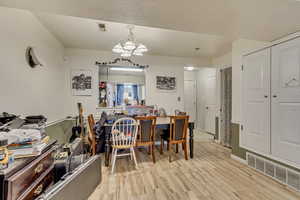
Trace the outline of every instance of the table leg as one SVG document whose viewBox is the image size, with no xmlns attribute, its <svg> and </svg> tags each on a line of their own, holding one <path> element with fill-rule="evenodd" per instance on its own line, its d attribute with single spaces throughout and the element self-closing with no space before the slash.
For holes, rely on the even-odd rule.
<svg viewBox="0 0 300 200">
<path fill-rule="evenodd" d="M 194 156 L 194 138 L 193 140 L 194 134 L 193 136 L 194 124 L 192 123 L 190 124 L 189 125 L 189 137 L 190 135 L 189 139 L 190 153 L 190 158 L 192 159 Z"/>
<path fill-rule="evenodd" d="M 110 140 L 109 135 L 110 137 L 110 127 L 105 127 L 105 166 L 108 167 L 109 165 L 110 149 L 110 143 L 109 145 Z"/>
</svg>

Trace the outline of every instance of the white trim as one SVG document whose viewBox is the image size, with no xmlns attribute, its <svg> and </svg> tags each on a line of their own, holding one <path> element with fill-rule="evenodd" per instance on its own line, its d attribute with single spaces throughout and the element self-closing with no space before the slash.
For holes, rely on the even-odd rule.
<svg viewBox="0 0 300 200">
<path fill-rule="evenodd" d="M 264 49 L 270 48 L 276 45 L 286 42 L 290 40 L 296 39 L 296 38 L 300 37 L 300 32 L 294 32 L 296 33 L 292 33 L 288 35 L 284 36 L 283 37 L 271 42 L 270 44 L 267 44 L 261 47 L 250 51 L 242 55 L 242 56 L 246 56 L 254 53 L 258 51 L 260 51 Z"/>
<path fill-rule="evenodd" d="M 264 153 L 258 152 L 258 151 L 253 149 L 240 144 L 240 148 L 241 147 L 247 150 L 246 154 L 247 153 L 250 153 L 251 155 L 251 151 L 252 152 L 259 155 L 255 155 L 257 156 L 261 156 L 259 157 L 263 156 L 267 158 L 281 163 L 297 169 L 300 169 L 300 166 L 295 163 L 279 158 L 275 156 Z"/>
<path fill-rule="evenodd" d="M 64 119 L 60 119 L 49 122 L 46 122 L 46 127 L 47 127 L 57 124 L 66 120 L 75 120 L 72 118 L 62 118 Z"/>
<path fill-rule="evenodd" d="M 297 174 L 300 178 L 300 173 L 297 171 L 288 167 L 272 161 L 268 159 L 262 157 L 258 155 L 248 152 L 246 152 L 246 162 L 247 166 L 248 166 L 253 169 L 262 174 L 269 177 L 278 182 L 285 185 L 286 186 L 290 189 L 294 190 L 295 191 L 300 192 L 300 190 L 297 189 L 299 188 L 294 188 L 294 187 L 288 184 L 288 172 L 291 172 Z M 276 167 L 284 168 L 286 177 L 286 182 L 281 181 L 281 180 L 276 178 Z M 266 163 L 272 164 L 274 167 L 274 177 L 266 173 Z M 257 169 L 256 166 L 256 159 L 258 158 L 264 161 L 264 170 L 263 172 Z M 250 155 L 255 158 L 255 166 L 253 167 L 249 165 L 248 164 L 248 155 Z"/>
<path fill-rule="evenodd" d="M 247 161 L 235 155 L 232 154 L 230 155 L 231 159 L 235 160 L 243 164 L 247 165 Z"/>
</svg>

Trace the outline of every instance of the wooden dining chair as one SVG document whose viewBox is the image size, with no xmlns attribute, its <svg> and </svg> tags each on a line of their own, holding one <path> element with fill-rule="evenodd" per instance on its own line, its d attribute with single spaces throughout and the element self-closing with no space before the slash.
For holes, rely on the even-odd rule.
<svg viewBox="0 0 300 200">
<path fill-rule="evenodd" d="M 170 116 L 170 131 L 168 135 L 166 134 L 162 135 L 161 138 L 161 153 L 163 150 L 163 142 L 166 141 L 168 142 L 168 146 L 169 160 L 171 163 L 171 155 L 173 147 L 173 145 L 176 145 L 176 154 L 178 151 L 178 144 L 182 144 L 182 148 L 184 152 L 185 159 L 188 160 L 187 149 L 187 133 L 189 116 Z"/>
<path fill-rule="evenodd" d="M 175 111 L 175 116 L 183 116 L 187 115 L 187 113 L 177 109 Z"/>
<path fill-rule="evenodd" d="M 155 155 L 154 151 L 155 139 L 156 119 L 156 117 L 154 116 L 140 116 L 142 117 L 138 117 L 134 118 L 138 121 L 138 131 L 137 135 L 136 146 L 145 146 L 150 148 L 150 152 L 152 156 L 153 163 L 155 163 Z"/>
<path fill-rule="evenodd" d="M 111 171 L 113 174 L 115 166 L 116 158 L 122 156 L 132 156 L 130 157 L 134 159 L 134 162 L 137 168 L 137 163 L 134 148 L 136 143 L 136 139 L 138 127 L 138 125 L 135 119 L 127 117 L 118 120 L 113 124 L 111 133 L 112 139 L 112 169 Z M 118 151 L 122 149 L 129 149 L 130 151 L 129 153 Z"/>
<path fill-rule="evenodd" d="M 91 154 L 94 155 L 96 154 L 96 144 L 97 146 L 96 139 L 96 135 L 94 130 L 95 122 L 94 118 L 92 114 L 88 115 L 88 141 L 90 145 L 91 149 Z"/>
</svg>

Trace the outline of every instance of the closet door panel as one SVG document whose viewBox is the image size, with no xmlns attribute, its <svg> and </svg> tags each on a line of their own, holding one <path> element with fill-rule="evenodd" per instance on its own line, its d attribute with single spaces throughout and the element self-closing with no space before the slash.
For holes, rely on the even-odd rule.
<svg viewBox="0 0 300 200">
<path fill-rule="evenodd" d="M 271 147 L 273 155 L 296 165 L 300 167 L 300 93 L 300 39 L 298 38 L 273 47 L 272 50 L 272 110 L 271 115 L 272 121 L 271 125 L 272 139 L 272 145 Z"/>
<path fill-rule="evenodd" d="M 242 76 L 242 121 L 243 129 L 241 132 L 241 145 L 244 147 L 259 153 L 270 154 L 270 95 L 270 49 L 266 49 L 261 51 L 260 51 L 244 57 L 243 61 L 244 65 Z"/>
</svg>

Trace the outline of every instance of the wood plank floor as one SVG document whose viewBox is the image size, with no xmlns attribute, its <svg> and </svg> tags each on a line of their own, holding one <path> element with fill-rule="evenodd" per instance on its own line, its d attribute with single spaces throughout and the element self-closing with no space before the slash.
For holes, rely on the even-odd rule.
<svg viewBox="0 0 300 200">
<path fill-rule="evenodd" d="M 153 164 L 150 157 L 145 150 L 137 150 L 138 169 L 136 170 L 132 161 L 128 158 L 121 158 L 117 160 L 115 173 L 110 175 L 110 168 L 103 167 L 103 178 L 102 182 L 90 197 L 89 200 L 179 200 L 197 199 L 210 200 L 294 200 L 300 200 L 300 195 L 284 186 L 246 166 L 230 158 L 230 150 L 212 142 L 195 142 L 195 159 L 185 161 L 181 150 L 172 163 L 169 163 L 167 154 L 161 155 L 156 149 L 157 163 Z"/>
</svg>

